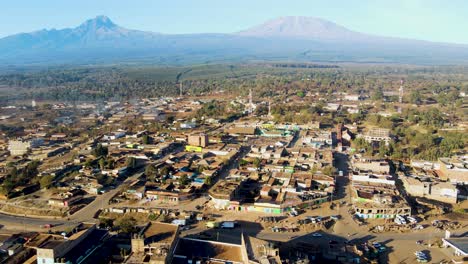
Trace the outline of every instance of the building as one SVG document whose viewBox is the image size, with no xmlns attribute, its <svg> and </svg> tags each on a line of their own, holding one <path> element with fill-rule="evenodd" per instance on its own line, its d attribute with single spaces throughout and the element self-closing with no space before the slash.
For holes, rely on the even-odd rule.
<svg viewBox="0 0 468 264">
<path fill-rule="evenodd" d="M 83 261 L 90 255 L 89 253 L 95 251 L 101 243 L 101 242 L 109 233 L 105 230 L 96 229 L 96 224 L 80 224 L 73 229 L 73 231 L 69 234 L 60 235 L 46 234 L 42 234 L 29 241 L 25 245 L 27 247 L 36 249 L 37 263 L 44 264 L 52 264 L 65 263 L 69 264 L 74 263 L 78 263 L 78 260 Z"/>
<path fill-rule="evenodd" d="M 448 182 L 441 182 L 421 181 L 420 179 L 413 177 L 402 176 L 401 179 L 405 188 L 406 192 L 412 196 L 422 197 L 443 202 L 452 204 L 457 203 L 458 191 L 456 186 Z"/>
<path fill-rule="evenodd" d="M 180 239 L 174 254 L 173 263 L 175 264 L 198 263 L 223 263 L 240 264 L 249 263 L 249 260 L 243 235 L 241 235 L 241 244 L 237 244 L 189 238 L 185 237 Z"/>
<path fill-rule="evenodd" d="M 455 156 L 451 158 L 440 158 L 438 162 L 440 167 L 441 177 L 442 180 L 447 180 L 453 183 L 457 184 L 461 184 L 468 185 L 468 156 Z"/>
<path fill-rule="evenodd" d="M 236 127 L 232 127 L 226 130 L 225 132 L 232 135 L 255 135 L 257 131 L 257 127 L 252 127 L 234 126 Z"/>
<path fill-rule="evenodd" d="M 468 237 L 455 237 L 453 238 L 442 238 L 443 246 L 446 248 L 451 247 L 454 251 L 454 255 L 456 256 L 465 257 L 464 261 L 466 261 L 468 257 Z"/>
<path fill-rule="evenodd" d="M 348 94 L 344 96 L 344 100 L 351 101 L 358 101 L 363 99 L 363 97 L 361 95 L 357 94 Z"/>
<path fill-rule="evenodd" d="M 173 253 L 179 240 L 179 227 L 176 225 L 158 222 L 150 222 L 145 226 L 136 234 L 132 235 L 131 244 L 132 252 L 130 258 L 124 263 L 139 263 L 160 264 L 173 263 Z"/>
<path fill-rule="evenodd" d="M 394 179 L 392 179 L 390 175 L 383 175 L 366 173 L 366 174 L 354 171 L 352 177 L 352 191 L 351 195 L 353 200 L 353 208 L 356 215 L 364 219 L 373 218 L 382 218 L 387 219 L 396 217 L 396 215 L 411 215 L 411 208 L 406 201 L 400 194 L 396 188 Z"/>
<path fill-rule="evenodd" d="M 10 155 L 15 156 L 21 156 L 25 154 L 30 150 L 32 146 L 30 141 L 15 140 L 11 140 L 9 141 L 8 150 L 10 151 Z"/>
<path fill-rule="evenodd" d="M 363 135 L 361 135 L 366 141 L 370 143 L 377 142 L 383 142 L 387 145 L 390 143 L 391 139 L 390 135 L 390 131 L 389 129 L 379 128 L 372 128 Z"/>
<path fill-rule="evenodd" d="M 189 135 L 188 138 L 188 144 L 192 146 L 207 147 L 209 143 L 209 139 L 207 134 L 198 134 L 196 135 Z"/>
<path fill-rule="evenodd" d="M 385 160 L 379 159 L 356 158 L 352 160 L 352 165 L 354 170 L 363 171 L 370 171 L 376 173 L 385 174 L 389 174 L 390 172 L 390 167 L 389 163 Z"/>
</svg>

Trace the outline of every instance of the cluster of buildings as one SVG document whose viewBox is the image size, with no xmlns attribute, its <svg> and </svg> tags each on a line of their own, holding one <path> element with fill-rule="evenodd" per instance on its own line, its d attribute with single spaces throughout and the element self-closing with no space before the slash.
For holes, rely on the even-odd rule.
<svg viewBox="0 0 468 264">
<path fill-rule="evenodd" d="M 390 167 L 388 161 L 369 158 L 365 158 L 359 155 L 354 155 L 352 158 L 351 188 L 352 192 L 353 208 L 357 216 L 364 219 L 375 218 L 381 218 L 385 219 L 394 218 L 398 215 L 411 215 L 411 208 L 398 189 L 396 185 L 394 176 L 390 175 Z"/>
<path fill-rule="evenodd" d="M 322 132 L 322 138 L 312 136 L 313 132 L 306 128 L 297 128 L 291 132 L 285 132 L 283 127 L 277 127 L 262 125 L 254 128 L 244 127 L 234 127 L 228 131 L 239 137 L 243 137 L 241 132 L 248 130 L 266 130 L 270 132 L 249 135 L 255 137 L 254 144 L 239 162 L 239 169 L 231 170 L 228 177 L 217 182 L 209 191 L 211 202 L 217 210 L 230 210 L 244 212 L 252 211 L 275 214 L 283 214 L 295 207 L 303 208 L 322 203 L 329 200 L 335 189 L 334 175 L 326 175 L 320 171 L 326 167 L 334 167 L 334 153 L 331 149 L 333 142 L 329 141 L 333 132 Z M 309 144 L 311 138 L 316 138 L 313 144 Z M 296 144 L 291 144 L 292 140 L 297 140 Z M 277 136 L 271 136 L 273 130 Z"/>
</svg>

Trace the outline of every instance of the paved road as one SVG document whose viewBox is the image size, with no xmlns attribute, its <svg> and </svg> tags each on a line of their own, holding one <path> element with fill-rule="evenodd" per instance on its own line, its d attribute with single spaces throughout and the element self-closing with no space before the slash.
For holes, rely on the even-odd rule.
<svg viewBox="0 0 468 264">
<path fill-rule="evenodd" d="M 96 199 L 74 214 L 67 219 L 52 219 L 36 218 L 24 216 L 15 216 L 4 214 L 0 214 L 0 224 L 3 229 L 8 229 L 28 231 L 37 231 L 44 225 L 49 224 L 56 226 L 70 225 L 81 222 L 95 222 L 94 216 L 100 209 L 108 206 L 110 199 L 120 191 L 126 183 L 133 181 L 139 178 L 143 173 L 139 172 L 129 177 L 118 187 L 110 191 L 96 197 Z"/>
</svg>

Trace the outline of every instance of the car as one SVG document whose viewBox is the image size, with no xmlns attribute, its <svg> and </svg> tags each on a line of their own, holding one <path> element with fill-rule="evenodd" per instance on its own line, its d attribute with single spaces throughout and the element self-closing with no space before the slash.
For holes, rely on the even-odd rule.
<svg viewBox="0 0 468 264">
<path fill-rule="evenodd" d="M 423 240 L 420 240 L 416 241 L 416 244 L 421 245 L 423 242 Z"/>
<path fill-rule="evenodd" d="M 323 235 L 319 233 L 312 233 L 312 236 L 315 237 L 322 237 Z"/>
<path fill-rule="evenodd" d="M 339 220 L 340 219 L 340 215 L 333 215 L 329 217 L 334 220 Z"/>
<path fill-rule="evenodd" d="M 380 248 L 381 246 L 381 244 L 377 242 L 373 242 L 372 245 L 376 248 Z"/>
</svg>

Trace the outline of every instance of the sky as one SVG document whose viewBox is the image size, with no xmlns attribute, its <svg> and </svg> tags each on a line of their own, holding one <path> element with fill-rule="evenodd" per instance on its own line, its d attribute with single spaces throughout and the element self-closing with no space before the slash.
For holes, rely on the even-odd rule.
<svg viewBox="0 0 468 264">
<path fill-rule="evenodd" d="M 106 15 L 115 23 L 126 28 L 172 34 L 187 33 L 230 33 L 240 31 L 280 16 L 308 16 L 326 19 L 355 31 L 378 35 L 436 41 L 468 44 L 468 1 L 462 0 L 306 0 L 113 0 L 0 0 L 0 37 L 43 29 L 75 27 L 88 19 L 101 15 Z"/>
</svg>

